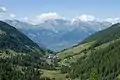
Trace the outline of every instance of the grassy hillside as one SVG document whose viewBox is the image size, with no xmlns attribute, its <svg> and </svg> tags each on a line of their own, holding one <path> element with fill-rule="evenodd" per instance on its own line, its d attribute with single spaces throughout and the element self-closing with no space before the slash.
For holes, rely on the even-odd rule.
<svg viewBox="0 0 120 80">
<path fill-rule="evenodd" d="M 120 50 L 120 40 L 116 40 L 115 42 L 113 41 L 109 43 L 109 45 L 104 47 L 104 48 L 101 46 L 93 50 L 89 50 L 92 52 L 86 54 L 91 54 L 89 55 L 90 56 L 86 55 L 82 57 L 78 59 L 80 60 L 76 60 L 78 61 L 74 63 L 70 63 L 72 64 L 71 66 L 71 70 L 73 70 L 70 74 L 72 78 L 79 78 L 83 80 L 89 79 L 93 80 L 90 78 L 97 78 L 94 80 L 103 80 L 101 79 L 106 80 L 106 79 L 111 80 L 115 80 L 118 76 L 120 73 L 119 64 L 120 66 L 119 58 L 120 60 L 120 54 L 119 56 Z"/>
<path fill-rule="evenodd" d="M 61 57 L 62 54 L 63 59 L 62 57 L 61 63 L 65 63 L 61 65 L 65 65 L 66 66 L 70 69 L 66 71 L 72 79 L 89 80 L 119 80 L 120 70 L 119 68 L 120 64 L 120 32 L 120 23 L 116 24 L 107 29 L 94 34 L 87 38 L 81 43 L 78 45 L 71 48 L 70 50 L 69 49 L 59 53 L 60 57 Z M 82 51 L 82 48 L 78 46 L 86 45 L 84 44 L 89 44 L 89 48 L 87 45 L 85 49 L 85 50 Z M 73 55 L 71 56 L 67 55 L 67 57 L 64 52 L 66 52 L 66 54 L 68 54 Z M 71 52 L 68 51 L 72 51 L 75 53 L 71 54 L 69 53 Z M 61 69 L 65 72 L 66 69 Z M 66 56 L 64 57 L 64 54 Z M 65 64 L 66 62 L 67 64 L 67 65 Z M 91 43 L 93 44 L 90 44 Z"/>
<path fill-rule="evenodd" d="M 77 55 L 81 52 L 85 50 L 89 49 L 89 47 L 95 42 L 89 42 L 91 43 L 87 43 L 80 45 L 76 45 L 71 48 L 64 50 L 57 54 L 58 55 L 60 59 L 64 59 L 68 57 L 73 57 L 71 56 Z"/>
</svg>

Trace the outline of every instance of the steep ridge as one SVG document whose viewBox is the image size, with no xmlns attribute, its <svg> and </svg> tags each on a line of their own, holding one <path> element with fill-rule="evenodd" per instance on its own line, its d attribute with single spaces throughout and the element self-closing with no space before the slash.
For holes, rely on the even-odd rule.
<svg viewBox="0 0 120 80">
<path fill-rule="evenodd" d="M 118 23 L 111 26 L 111 27 L 106 29 L 102 31 L 100 31 L 92 35 L 85 39 L 82 43 L 85 43 L 95 41 L 95 43 L 98 43 L 98 45 L 111 41 L 116 39 L 120 38 L 120 23 Z"/>
<path fill-rule="evenodd" d="M 11 26 L 8 24 L 4 22 L 0 21 L 0 80 L 42 80 L 41 74 L 42 74 L 41 70 L 39 69 L 43 68 L 43 69 L 47 67 L 45 66 L 48 66 L 47 62 L 45 60 L 45 54 L 46 52 L 48 53 L 53 51 L 43 49 L 41 48 L 35 43 L 22 33 L 18 31 L 15 27 Z"/>
<path fill-rule="evenodd" d="M 18 30 L 11 26 L 1 21 L 0 22 L 0 32 L 1 30 L 0 39 L 0 49 L 11 49 L 17 52 L 28 52 L 33 50 L 34 49 L 35 51 L 35 48 L 37 52 L 37 49 L 41 51 L 43 51 L 40 47 L 26 36 L 22 33 L 18 31 Z"/>
<path fill-rule="evenodd" d="M 69 74 L 68 76 L 73 79 L 88 80 L 86 79 L 93 80 L 119 80 L 120 71 L 119 67 L 120 63 L 119 61 L 120 53 L 120 24 L 118 23 L 111 26 L 111 27 L 102 31 L 96 33 L 87 38 L 81 43 L 80 44 L 75 46 L 72 48 L 71 49 L 72 53 L 73 51 L 74 53 L 74 55 L 65 57 L 65 58 L 61 60 L 60 64 L 64 65 L 69 69 L 67 69 L 64 67 L 63 67 L 60 69 L 64 72 L 67 72 Z M 84 46 L 84 48 L 85 49 L 81 50 L 82 48 L 79 47 L 80 46 L 84 45 L 85 44 L 89 44 L 89 48 Z M 75 48 L 78 48 L 78 46 L 79 48 L 78 52 L 75 52 Z M 69 48 L 66 53 L 67 54 L 71 52 L 68 52 Z M 63 54 L 64 50 L 61 54 L 59 52 L 59 55 Z M 91 43 L 93 44 L 90 44 Z"/>
</svg>

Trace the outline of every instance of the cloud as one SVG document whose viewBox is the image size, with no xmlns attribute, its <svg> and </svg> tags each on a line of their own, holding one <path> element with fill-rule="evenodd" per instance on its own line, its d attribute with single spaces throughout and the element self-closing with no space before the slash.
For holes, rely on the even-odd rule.
<svg viewBox="0 0 120 80">
<path fill-rule="evenodd" d="M 36 15 L 37 20 L 36 18 L 37 22 L 42 22 L 48 20 L 60 19 L 64 19 L 64 18 L 60 16 L 60 15 L 55 12 L 50 12 L 48 13 L 44 13 L 37 16 Z"/>
<path fill-rule="evenodd" d="M 11 19 L 13 19 L 17 16 L 14 14 L 9 12 L 7 8 L 3 6 L 0 6 L 0 20 Z"/>
<path fill-rule="evenodd" d="M 48 12 L 50 13 L 45 13 L 35 16 L 37 17 L 32 18 L 24 17 L 22 20 L 29 23 L 34 24 L 38 24 L 43 22 L 47 20 L 50 20 L 61 19 L 69 21 L 71 21 L 72 24 L 75 22 L 73 21 L 77 22 L 81 21 L 86 22 L 90 21 L 103 22 L 110 22 L 114 24 L 115 23 L 120 22 L 120 18 L 98 18 L 92 15 L 84 14 L 78 16 L 72 19 L 69 19 L 69 20 L 65 17 L 60 16 L 60 15 L 55 12 Z"/>
<path fill-rule="evenodd" d="M 109 22 L 113 24 L 118 23 L 119 22 L 120 24 L 120 18 L 116 17 L 117 18 L 98 18 L 92 15 L 83 14 L 83 15 L 78 16 L 72 20 L 72 22 L 77 21 L 82 21 L 86 22 L 90 21 L 103 22 Z"/>
<path fill-rule="evenodd" d="M 55 12 L 51 13 L 52 12 L 48 13 L 44 13 L 40 15 L 37 16 L 38 19 L 43 20 L 48 20 L 51 19 L 49 20 L 54 19 L 61 19 L 62 17 L 56 13 Z"/>
<path fill-rule="evenodd" d="M 0 6 L 0 13 L 2 13 L 7 11 L 6 7 Z"/>
<path fill-rule="evenodd" d="M 34 25 L 36 24 L 34 19 L 26 17 L 21 18 L 19 19 L 20 21 L 28 23 Z"/>
<path fill-rule="evenodd" d="M 85 21 L 85 22 L 89 21 L 93 21 L 96 20 L 96 17 L 92 15 L 83 14 L 79 16 L 77 16 L 77 17 L 73 19 L 73 21 L 78 20 Z"/>
<path fill-rule="evenodd" d="M 64 17 L 55 12 L 47 12 L 49 13 L 44 13 L 37 15 L 34 17 L 27 17 L 27 16 L 23 18 L 19 18 L 18 20 L 19 20 L 33 24 L 38 24 L 43 22 L 47 20 L 52 20 L 59 19 L 68 20 L 66 17 Z M 87 14 L 84 14 L 80 15 L 76 17 L 71 20 L 68 21 L 70 21 L 74 22 L 75 21 L 85 21 L 83 22 L 91 21 L 104 22 L 105 21 L 106 22 L 110 22 L 114 24 L 115 23 L 120 22 L 120 18 L 96 18 L 95 16 Z M 0 20 L 11 19 L 17 19 L 16 15 L 10 12 L 9 11 L 6 7 L 2 6 L 0 6 Z"/>
<path fill-rule="evenodd" d="M 11 19 L 12 18 L 15 18 L 17 16 L 14 14 L 10 14 Z"/>
<path fill-rule="evenodd" d="M 104 21 L 110 22 L 114 24 L 115 23 L 116 23 L 120 22 L 120 18 L 106 18 L 108 19 L 104 19 Z"/>
<path fill-rule="evenodd" d="M 26 21 L 28 21 L 30 19 L 27 17 L 22 18 Z"/>
</svg>

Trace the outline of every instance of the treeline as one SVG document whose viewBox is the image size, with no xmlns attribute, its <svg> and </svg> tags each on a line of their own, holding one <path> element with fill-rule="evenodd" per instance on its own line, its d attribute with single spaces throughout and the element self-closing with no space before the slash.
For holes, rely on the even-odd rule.
<svg viewBox="0 0 120 80">
<path fill-rule="evenodd" d="M 41 77 L 42 73 L 43 72 L 39 69 L 44 68 L 46 68 L 47 63 L 46 63 L 41 59 L 40 58 L 38 55 L 34 54 L 34 56 L 30 55 L 31 54 L 27 54 L 21 53 L 23 54 L 12 52 L 11 54 L 11 52 L 7 50 L 8 51 L 0 51 L 0 80 L 50 80 L 49 78 Z"/>
<path fill-rule="evenodd" d="M 116 40 L 116 41 L 111 42 L 108 46 L 104 48 L 100 47 L 97 49 L 93 48 L 95 49 L 91 49 L 89 54 L 91 55 L 85 55 L 79 59 L 76 63 L 71 63 L 71 64 L 68 68 L 67 66 L 65 67 L 61 67 L 63 68 L 62 71 L 63 72 L 68 73 L 69 77 L 73 79 L 77 78 L 81 80 L 118 80 L 118 76 L 120 75 L 120 61 L 119 63 L 120 59 L 120 40 Z"/>
</svg>

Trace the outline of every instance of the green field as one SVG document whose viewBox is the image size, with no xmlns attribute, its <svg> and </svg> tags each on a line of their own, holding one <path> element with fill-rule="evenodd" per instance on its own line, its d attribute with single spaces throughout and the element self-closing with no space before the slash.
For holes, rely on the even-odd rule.
<svg viewBox="0 0 120 80">
<path fill-rule="evenodd" d="M 57 54 L 61 60 L 67 58 L 65 57 L 69 57 L 72 56 L 77 55 L 84 50 L 89 48 L 94 42 L 88 42 L 90 43 L 86 43 L 81 45 L 75 46 L 69 49 L 63 51 Z"/>
<path fill-rule="evenodd" d="M 59 70 L 42 70 L 43 74 L 42 76 L 45 77 L 47 77 L 51 79 L 60 80 L 68 80 L 66 78 L 66 74 L 61 74 Z"/>
</svg>

